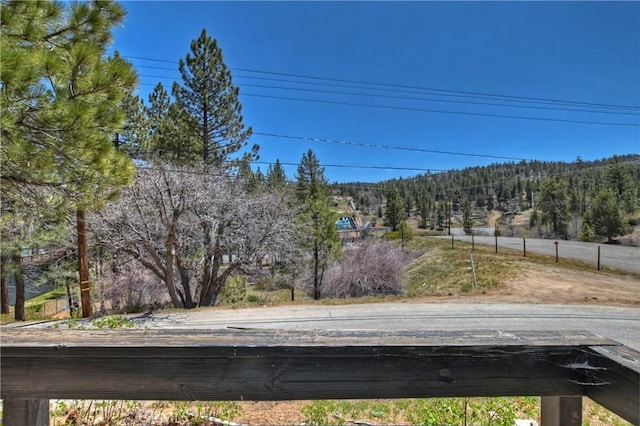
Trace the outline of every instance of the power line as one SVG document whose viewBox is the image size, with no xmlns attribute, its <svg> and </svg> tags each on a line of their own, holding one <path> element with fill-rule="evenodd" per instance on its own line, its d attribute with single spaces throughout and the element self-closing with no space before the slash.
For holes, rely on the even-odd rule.
<svg viewBox="0 0 640 426">
<path fill-rule="evenodd" d="M 493 106 L 513 108 L 519 108 L 543 110 L 550 110 L 572 112 L 577 112 L 601 114 L 609 114 L 639 116 L 638 114 L 630 112 L 608 111 L 600 111 L 577 109 L 547 107 L 528 105 L 514 105 L 495 103 L 471 101 L 450 100 L 444 99 L 423 98 L 402 96 L 386 95 L 366 93 L 343 92 L 326 90 L 303 88 L 279 86 L 274 86 L 254 84 L 241 84 L 240 87 L 250 87 L 274 89 L 304 91 L 308 92 L 334 94 L 352 96 L 377 97 L 382 98 L 393 99 L 412 100 L 426 102 L 437 102 L 463 104 Z"/>
<path fill-rule="evenodd" d="M 402 99 L 432 101 L 437 102 L 462 103 L 499 106 L 519 108 L 542 109 L 577 112 L 629 115 L 638 115 L 637 113 L 631 112 L 601 111 L 547 107 L 524 105 L 485 103 L 469 101 L 454 101 L 442 99 L 433 99 L 417 98 L 394 96 L 391 95 L 387 96 L 369 93 L 365 94 L 315 90 L 307 88 L 274 86 L 266 86 L 247 84 L 240 84 L 240 86 L 258 87 L 291 90 L 299 90 L 326 93 L 343 94 L 348 94 L 360 96 L 368 96 L 385 97 Z M 473 95 L 466 95 L 443 93 L 423 93 L 412 90 L 381 88 L 361 87 L 357 86 L 331 83 L 324 83 L 312 81 L 305 81 L 277 78 L 262 77 L 238 75 L 236 74 L 233 79 L 243 79 L 273 81 L 296 84 L 335 87 L 353 89 L 364 89 L 396 93 L 407 93 L 417 95 L 433 95 L 443 97 L 449 97 L 494 100 L 485 96 Z M 501 101 L 552 105 L 558 106 L 562 104 L 556 102 L 540 101 L 525 101 L 509 99 L 501 99 Z M 180 77 L 155 76 L 139 74 L 143 77 L 157 78 L 173 80 Z M 174 69 L 163 67 L 152 67 L 142 65 L 141 68 L 150 68 L 176 71 Z M 610 107 L 594 107 L 591 108 L 599 108 L 610 109 Z"/>
<path fill-rule="evenodd" d="M 392 170 L 417 171 L 434 172 L 446 172 L 449 170 L 439 169 L 418 168 L 410 167 L 380 166 L 364 165 L 332 164 L 322 163 L 319 167 L 340 168 L 365 169 Z M 271 165 L 275 164 L 274 162 L 256 161 L 251 161 L 250 164 L 256 164 Z M 298 166 L 300 163 L 284 162 L 280 162 L 281 165 L 294 166 Z"/>
<path fill-rule="evenodd" d="M 530 97 L 507 95 L 478 92 L 453 90 L 414 86 L 385 83 L 357 81 L 353 80 L 313 76 L 289 73 L 276 72 L 234 67 L 230 67 L 231 70 L 263 74 L 327 81 L 365 85 L 401 88 L 417 90 L 480 96 L 497 98 L 514 99 L 525 101 L 544 101 L 549 102 L 584 106 L 623 109 L 633 109 L 640 110 L 640 106 L 630 105 L 621 105 L 594 103 L 550 98 Z M 143 57 L 122 55 L 128 58 L 158 62 L 176 64 L 176 61 L 170 61 Z"/>
<path fill-rule="evenodd" d="M 503 118 L 553 122 L 558 122 L 595 125 L 619 126 L 636 127 L 640 127 L 640 124 L 628 123 L 599 122 L 595 121 L 578 120 L 560 119 L 537 117 L 516 116 L 496 114 L 456 111 L 451 111 L 419 108 L 395 106 L 375 105 L 362 104 L 349 102 L 312 99 L 297 98 L 247 93 L 240 93 L 240 96 L 245 96 L 294 101 L 299 101 L 317 103 L 332 104 L 363 107 L 380 109 L 403 110 L 407 111 L 426 112 L 459 115 L 477 116 L 497 118 Z"/>
<path fill-rule="evenodd" d="M 378 105 L 365 104 L 350 102 L 325 100 L 317 99 L 293 98 L 289 97 L 249 93 L 242 93 L 241 91 L 240 96 L 245 96 L 284 100 L 341 105 L 362 107 L 380 109 L 403 110 L 410 111 L 458 115 L 479 116 L 485 117 L 515 119 L 538 121 L 571 123 L 595 125 L 614 126 L 640 127 L 640 124 L 630 123 L 604 122 L 595 121 L 537 117 L 518 116 L 472 112 L 458 111 L 453 111 L 419 108 L 398 106 Z M 141 83 L 142 85 L 149 86 L 156 86 L 152 84 Z M 156 76 L 156 78 L 163 78 L 172 79 L 169 77 L 162 77 Z M 605 113 L 607 112 L 590 111 L 594 113 Z M 577 111 L 575 110 L 564 110 L 567 111 Z M 620 114 L 630 114 L 628 113 L 617 113 Z M 365 97 L 370 95 L 361 95 Z M 519 106 L 526 108 L 525 106 Z"/>
<path fill-rule="evenodd" d="M 558 103 L 587 106 L 597 106 L 611 108 L 640 109 L 638 106 L 618 105 L 591 103 L 573 101 L 548 98 L 526 97 L 475 92 L 450 90 L 415 86 L 409 86 L 383 83 L 361 82 L 350 80 L 307 76 L 294 74 L 273 72 L 255 70 L 240 68 L 231 68 L 239 71 L 260 73 L 285 76 L 323 80 L 340 82 L 369 85 L 378 85 L 388 87 L 397 87 L 418 90 L 425 90 L 449 93 L 476 95 L 488 97 L 527 100 L 539 100 Z"/>
<path fill-rule="evenodd" d="M 255 135 L 278 138 L 303 140 L 305 141 L 330 143 L 344 145 L 363 146 L 361 147 L 409 151 L 427 153 L 431 153 L 447 155 L 454 155 L 487 158 L 507 160 L 524 161 L 531 161 L 531 159 L 503 156 L 499 156 L 487 154 L 481 154 L 457 152 L 436 150 L 408 147 L 381 144 L 377 144 L 349 141 L 310 137 L 285 135 L 279 134 L 259 132 L 252 132 Z"/>
</svg>

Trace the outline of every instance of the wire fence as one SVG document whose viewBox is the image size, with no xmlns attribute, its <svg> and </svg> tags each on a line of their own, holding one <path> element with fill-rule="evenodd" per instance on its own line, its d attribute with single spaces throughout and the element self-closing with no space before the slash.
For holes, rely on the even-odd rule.
<svg viewBox="0 0 640 426">
<path fill-rule="evenodd" d="M 497 237 L 469 235 L 452 235 L 438 238 L 451 239 L 453 247 L 455 241 L 463 241 L 472 243 L 472 249 L 475 244 L 494 246 L 497 253 L 502 249 L 519 250 L 524 258 L 529 253 L 536 253 L 555 257 L 558 264 L 564 259 L 575 259 L 593 265 L 595 269 L 608 268 L 640 274 L 640 247 L 635 247 L 561 240 L 554 240 L 531 238 Z"/>
</svg>

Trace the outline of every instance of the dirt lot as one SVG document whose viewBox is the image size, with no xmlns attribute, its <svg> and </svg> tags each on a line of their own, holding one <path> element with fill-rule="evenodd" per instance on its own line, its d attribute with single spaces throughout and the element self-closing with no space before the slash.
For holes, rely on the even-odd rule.
<svg viewBox="0 0 640 426">
<path fill-rule="evenodd" d="M 569 271 L 563 268 L 543 265 L 527 266 L 519 276 L 506 282 L 498 289 L 486 295 L 465 297 L 462 301 L 475 301 L 487 303 L 497 302 L 520 303 L 579 304 L 596 304 L 600 305 L 640 307 L 640 277 L 633 274 L 607 273 L 573 270 Z"/>
</svg>

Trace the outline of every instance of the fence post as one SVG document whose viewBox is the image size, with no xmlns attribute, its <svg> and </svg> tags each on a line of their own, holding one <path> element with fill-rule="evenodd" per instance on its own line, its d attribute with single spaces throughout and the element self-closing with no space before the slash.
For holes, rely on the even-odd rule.
<svg viewBox="0 0 640 426">
<path fill-rule="evenodd" d="M 454 249 L 454 235 L 451 235 L 451 248 Z"/>
<path fill-rule="evenodd" d="M 541 398 L 541 425 L 546 426 L 582 426 L 582 397 L 578 396 L 551 396 Z"/>
<path fill-rule="evenodd" d="M 22 426 L 26 425 L 41 426 L 49 426 L 49 399 L 5 399 L 3 402 L 3 423 L 7 426 Z"/>
<path fill-rule="evenodd" d="M 471 255 L 470 253 L 471 267 L 472 267 L 473 283 L 474 288 L 477 288 L 477 282 L 475 270 L 475 266 L 472 253 Z"/>
<path fill-rule="evenodd" d="M 558 256 L 558 244 L 559 244 L 557 240 L 554 242 L 555 246 L 556 262 L 557 264 L 559 259 Z"/>
<path fill-rule="evenodd" d="M 472 251 L 474 251 L 474 234 L 473 230 L 471 234 L 472 240 Z"/>
<path fill-rule="evenodd" d="M 598 246 L 597 249 L 597 270 L 600 271 L 601 250 L 601 246 Z"/>
<path fill-rule="evenodd" d="M 523 257 L 526 257 L 526 237 L 523 237 Z"/>
</svg>

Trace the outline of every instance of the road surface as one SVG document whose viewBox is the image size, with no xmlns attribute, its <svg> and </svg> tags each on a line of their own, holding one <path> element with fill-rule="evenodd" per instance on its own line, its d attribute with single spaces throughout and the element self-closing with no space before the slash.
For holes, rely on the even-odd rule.
<svg viewBox="0 0 640 426">
<path fill-rule="evenodd" d="M 601 252 L 601 266 L 640 274 L 640 247 L 634 247 L 558 240 L 558 252 L 560 260 L 564 258 L 578 259 L 597 267 L 597 254 L 599 245 Z M 526 251 L 555 256 L 555 247 L 554 240 L 526 238 Z M 498 249 L 506 248 L 523 251 L 523 238 L 498 237 Z M 495 237 L 483 236 L 474 236 L 475 244 L 495 246 Z M 454 235 L 455 240 L 471 242 L 471 236 L 461 235 Z M 451 236 L 436 237 L 437 238 L 450 240 Z"/>
<path fill-rule="evenodd" d="M 384 303 L 327 306 L 323 305 L 303 305 L 239 309 L 222 309 L 216 308 L 188 311 L 131 316 L 136 327 L 206 329 L 221 329 L 230 327 L 247 328 L 303 330 L 321 329 L 326 330 L 439 330 L 443 331 L 470 330 L 528 331 L 537 330 L 553 331 L 584 330 L 615 340 L 640 351 L 640 308 L 595 306 L 526 304 L 432 303 Z M 53 322 L 30 325 L 37 327 L 53 327 Z M 83 325 L 84 320 L 79 320 L 77 325 Z"/>
</svg>

